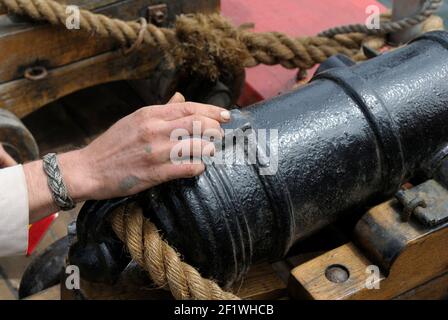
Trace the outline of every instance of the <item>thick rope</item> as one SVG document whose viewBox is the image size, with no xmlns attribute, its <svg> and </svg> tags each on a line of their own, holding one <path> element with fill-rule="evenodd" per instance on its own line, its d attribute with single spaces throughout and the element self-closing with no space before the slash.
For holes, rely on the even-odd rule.
<svg viewBox="0 0 448 320">
<path fill-rule="evenodd" d="M 411 28 L 425 21 L 439 9 L 443 3 L 443 0 L 426 0 L 426 3 L 423 5 L 421 10 L 413 15 L 414 16 L 407 17 L 397 21 L 381 21 L 380 29 L 374 29 L 370 28 L 364 24 L 353 24 L 335 27 L 319 33 L 319 36 L 326 37 L 333 37 L 336 35 L 351 33 L 356 32 L 363 33 L 369 35 L 382 35 L 396 32 Z"/>
<path fill-rule="evenodd" d="M 439 8 L 444 0 L 428 0 L 428 4 L 423 11 L 412 17 L 395 22 L 384 22 L 380 30 L 371 30 L 364 26 L 335 28 L 324 33 L 331 36 L 324 36 L 293 38 L 278 32 L 254 33 L 244 28 L 236 28 L 220 15 L 183 15 L 178 18 L 174 29 L 159 28 L 151 24 L 146 24 L 146 32 L 142 33 L 142 24 L 134 21 L 123 21 L 85 10 L 80 10 L 80 30 L 103 37 L 114 39 L 119 45 L 133 48 L 136 42 L 141 42 L 148 46 L 162 50 L 177 66 L 182 66 L 190 72 L 212 79 L 217 79 L 222 71 L 236 72 L 245 67 L 253 67 L 259 64 L 274 65 L 279 64 L 288 69 L 298 68 L 302 71 L 308 69 L 334 55 L 340 53 L 361 61 L 366 57 L 359 52 L 367 34 L 382 34 L 399 30 L 422 22 Z M 12 13 L 28 16 L 35 20 L 47 21 L 54 25 L 65 26 L 67 15 L 66 6 L 52 0 L 0 0 L 0 5 L 4 6 Z"/>
<path fill-rule="evenodd" d="M 332 38 L 322 37 L 311 37 L 293 38 L 279 32 L 255 33 L 251 32 L 245 28 L 237 28 L 232 25 L 224 18 L 218 14 L 208 15 L 194 14 L 196 15 L 181 15 L 177 20 L 174 29 L 159 28 L 151 24 L 147 24 L 142 43 L 147 46 L 160 49 L 168 56 L 172 58 L 175 64 L 187 67 L 192 71 L 216 80 L 222 69 L 233 71 L 246 67 L 253 67 L 259 64 L 273 65 L 279 64 L 288 69 L 308 69 L 337 53 L 342 53 L 352 57 L 358 53 L 363 39 L 364 35 L 357 33 L 336 36 Z M 101 37 L 114 39 L 121 46 L 130 47 L 138 40 L 138 36 L 141 30 L 141 24 L 134 21 L 123 21 L 85 10 L 80 10 L 80 29 L 84 31 Z M 1 4 L 11 13 L 28 16 L 35 20 L 48 22 L 53 25 L 64 26 L 67 19 L 66 6 L 52 0 L 0 0 Z"/>
<path fill-rule="evenodd" d="M 234 300 L 239 298 L 233 294 L 222 289 L 213 281 L 202 277 L 196 269 L 182 261 L 178 253 L 162 239 L 155 225 L 143 216 L 141 208 L 136 203 L 131 203 L 118 208 L 115 212 L 112 219 L 112 226 L 119 239 L 125 243 L 132 258 L 142 267 L 147 270 L 151 278 L 158 287 L 168 288 L 176 299 L 215 300 Z"/>
</svg>

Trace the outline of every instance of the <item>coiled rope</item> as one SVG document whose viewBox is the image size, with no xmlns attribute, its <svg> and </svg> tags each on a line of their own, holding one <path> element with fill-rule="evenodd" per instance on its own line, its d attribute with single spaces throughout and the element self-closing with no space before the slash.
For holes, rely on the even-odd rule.
<svg viewBox="0 0 448 320">
<path fill-rule="evenodd" d="M 384 23 L 379 31 L 371 30 L 357 25 L 334 28 L 314 37 L 293 38 L 278 32 L 254 33 L 243 27 L 236 28 L 220 15 L 182 15 L 177 18 L 174 28 L 159 28 L 146 22 L 124 21 L 84 10 L 80 10 L 80 29 L 93 35 L 116 40 L 118 45 L 135 50 L 142 46 L 147 46 L 160 49 L 175 65 L 185 67 L 189 71 L 214 79 L 218 78 L 223 70 L 234 71 L 246 67 L 253 67 L 259 64 L 274 65 L 279 64 L 288 69 L 306 70 L 340 52 L 358 61 L 366 58 L 360 49 L 365 42 L 373 49 L 379 49 L 385 45 L 384 34 L 393 31 L 398 31 L 426 20 L 423 26 L 423 32 L 443 29 L 443 20 L 435 16 L 428 17 L 441 5 L 442 0 L 429 0 L 425 10 L 415 16 L 396 22 Z M 141 208 L 135 202 L 116 209 L 111 222 L 113 229 L 117 235 L 126 245 L 133 259 L 147 271 L 156 285 L 170 290 L 176 299 L 238 299 L 237 296 L 220 288 L 214 281 L 203 278 L 196 269 L 182 261 L 179 255 L 160 235 L 155 225 L 143 216 Z M 65 6 L 52 0 L 0 0 L 1 4 L 11 13 L 28 16 L 35 20 L 48 22 L 56 26 L 64 26 L 68 15 Z"/>
<path fill-rule="evenodd" d="M 202 277 L 196 269 L 182 261 L 178 253 L 166 242 L 161 237 L 155 225 L 148 219 L 143 216 L 142 209 L 135 203 L 130 203 L 117 208 L 112 218 L 112 226 L 119 239 L 126 244 L 132 258 L 142 267 L 147 270 L 151 278 L 157 286 L 169 289 L 176 299 L 215 300 L 233 300 L 240 299 L 235 295 L 220 288 L 214 281 Z"/>
</svg>

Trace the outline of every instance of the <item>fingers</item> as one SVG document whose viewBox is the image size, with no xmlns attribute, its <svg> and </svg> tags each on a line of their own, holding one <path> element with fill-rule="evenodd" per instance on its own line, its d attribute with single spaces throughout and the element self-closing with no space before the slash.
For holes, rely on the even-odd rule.
<svg viewBox="0 0 448 320">
<path fill-rule="evenodd" d="M 166 103 L 169 104 L 177 103 L 181 103 L 185 102 L 185 98 L 184 97 L 181 93 L 177 92 L 170 98 L 170 100 Z"/>
<path fill-rule="evenodd" d="M 202 139 L 192 138 L 193 139 L 188 139 L 176 141 L 171 141 L 156 146 L 152 152 L 152 156 L 148 158 L 149 161 L 161 164 L 164 163 L 175 163 L 193 161 L 196 163 L 200 163 L 202 157 L 210 157 L 214 155 L 215 151 L 215 144 Z"/>
<path fill-rule="evenodd" d="M 0 168 L 3 168 L 12 166 L 17 165 L 17 162 L 6 152 L 1 144 L 0 145 Z"/>
<path fill-rule="evenodd" d="M 187 131 L 189 135 L 202 135 L 204 134 L 208 136 L 221 137 L 223 136 L 223 130 L 220 123 L 216 120 L 207 117 L 202 115 L 192 115 L 189 116 L 170 121 L 167 122 L 167 128 L 172 136 L 177 134 L 181 136 L 186 135 L 182 131 Z M 174 131 L 177 129 L 186 129 L 184 130 Z"/>
<path fill-rule="evenodd" d="M 168 108 L 165 108 L 164 112 L 161 114 L 161 118 L 168 121 L 190 116 L 193 115 L 201 115 L 220 122 L 228 122 L 230 119 L 230 112 L 226 109 L 214 106 L 191 102 L 187 102 L 183 103 L 171 103 Z"/>
<path fill-rule="evenodd" d="M 206 156 L 210 156 L 214 155 L 215 150 L 215 146 L 213 143 L 200 139 L 187 139 L 185 140 L 177 141 L 170 144 L 169 158 L 172 163 L 177 163 L 180 161 L 188 161 L 192 160 L 199 164 L 201 158 Z"/>
<path fill-rule="evenodd" d="M 194 164 L 190 163 L 186 164 L 176 164 L 168 163 L 159 166 L 158 172 L 160 173 L 158 178 L 162 181 L 167 181 L 184 178 L 189 178 L 197 176 L 201 174 L 205 171 L 205 165 L 202 163 Z"/>
</svg>

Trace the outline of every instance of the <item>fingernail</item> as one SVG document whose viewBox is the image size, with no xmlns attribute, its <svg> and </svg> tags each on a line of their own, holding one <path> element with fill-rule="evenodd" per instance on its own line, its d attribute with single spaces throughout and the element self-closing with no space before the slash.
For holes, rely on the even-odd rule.
<svg viewBox="0 0 448 320">
<path fill-rule="evenodd" d="M 221 118 L 225 121 L 229 121 L 231 117 L 231 115 L 229 111 L 222 111 L 220 115 L 221 115 Z"/>
<path fill-rule="evenodd" d="M 176 103 L 185 102 L 185 98 L 184 97 L 181 93 L 177 92 L 169 99 L 168 104 L 171 103 Z"/>
</svg>

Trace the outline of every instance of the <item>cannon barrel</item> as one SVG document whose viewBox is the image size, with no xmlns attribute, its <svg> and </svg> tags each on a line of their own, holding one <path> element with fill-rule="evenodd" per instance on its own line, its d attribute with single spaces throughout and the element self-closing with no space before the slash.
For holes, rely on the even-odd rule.
<svg viewBox="0 0 448 320">
<path fill-rule="evenodd" d="M 434 32 L 424 36 L 405 47 L 351 67 L 338 67 L 318 73 L 310 84 L 298 90 L 235 112 L 233 127 L 244 126 L 254 129 L 278 129 L 278 172 L 273 175 L 260 175 L 258 168 L 261 164 L 250 165 L 232 164 L 210 164 L 202 175 L 197 178 L 170 182 L 149 190 L 145 211 L 164 233 L 168 241 L 182 253 L 187 261 L 198 267 L 203 274 L 227 284 L 237 279 L 255 262 L 281 258 L 294 243 L 336 220 L 351 209 L 365 205 L 374 198 L 391 196 L 444 146 L 448 139 L 448 35 L 444 32 Z"/>
<path fill-rule="evenodd" d="M 253 164 L 242 165 L 238 163 L 208 164 L 205 172 L 199 177 L 168 182 L 138 195 L 145 214 L 162 230 L 165 237 L 183 256 L 187 262 L 198 268 L 203 275 L 218 280 L 223 284 L 229 284 L 240 278 L 252 264 L 283 257 L 293 244 L 354 210 L 391 196 L 408 180 L 425 173 L 428 178 L 435 162 L 440 162 L 448 140 L 448 32 L 432 32 L 421 37 L 407 46 L 357 65 L 347 66 L 347 61 L 330 61 L 321 67 L 311 83 L 298 90 L 241 110 L 234 110 L 230 128 L 255 131 L 278 129 L 278 148 L 274 148 L 271 139 L 267 139 L 267 146 L 257 146 L 261 154 L 278 150 L 275 174 L 261 174 L 262 169 L 273 168 L 272 157 L 257 157 Z M 96 202 L 91 200 L 84 205 L 77 220 L 77 242 L 70 247 L 69 263 L 78 265 L 84 278 L 93 281 L 113 282 L 129 261 L 129 256 L 124 256 L 122 245 L 115 237 L 107 221 L 107 215 L 129 198 Z M 227 145 L 219 154 L 230 157 L 235 150 Z"/>
</svg>

